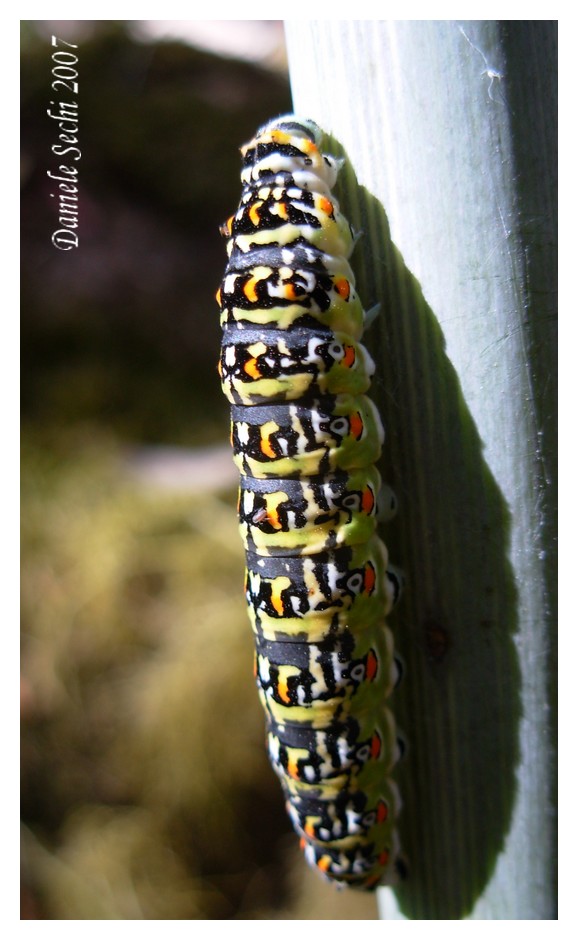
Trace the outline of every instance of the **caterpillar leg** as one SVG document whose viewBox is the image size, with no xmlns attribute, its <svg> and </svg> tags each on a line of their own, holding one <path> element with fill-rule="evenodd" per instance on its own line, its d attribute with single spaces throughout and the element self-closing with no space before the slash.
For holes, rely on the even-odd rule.
<svg viewBox="0 0 578 940">
<path fill-rule="evenodd" d="M 381 307 L 382 306 L 378 303 L 369 308 L 365 313 L 365 330 L 369 329 L 376 320 L 379 314 Z"/>
</svg>

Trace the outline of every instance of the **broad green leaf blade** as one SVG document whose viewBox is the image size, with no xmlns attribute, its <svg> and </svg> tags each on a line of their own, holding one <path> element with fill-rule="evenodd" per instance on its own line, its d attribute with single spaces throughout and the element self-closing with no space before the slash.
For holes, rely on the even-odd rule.
<svg viewBox="0 0 578 940">
<path fill-rule="evenodd" d="M 555 266 L 555 24 L 546 22 L 302 21 L 286 24 L 295 112 L 316 120 L 344 146 L 350 163 L 341 180 L 341 208 L 363 234 L 353 260 L 365 306 L 381 303 L 380 320 L 366 336 L 379 368 L 372 388 L 387 427 L 382 472 L 400 498 L 399 516 L 384 532 L 391 556 L 407 573 L 407 592 L 392 621 L 407 670 L 394 704 L 409 750 L 398 772 L 404 803 L 399 829 L 409 864 L 409 879 L 392 894 L 383 892 L 382 913 L 387 917 L 437 918 L 548 919 L 556 916 L 555 859 Z"/>
</svg>

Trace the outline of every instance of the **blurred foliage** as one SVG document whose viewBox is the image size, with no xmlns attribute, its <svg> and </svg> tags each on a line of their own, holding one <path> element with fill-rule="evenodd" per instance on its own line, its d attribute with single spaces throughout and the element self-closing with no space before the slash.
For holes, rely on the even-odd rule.
<svg viewBox="0 0 578 940">
<path fill-rule="evenodd" d="M 375 919 L 375 899 L 333 889 L 306 868 L 285 814 L 280 789 L 265 755 L 263 717 L 252 678 L 252 641 L 242 593 L 243 553 L 237 530 L 234 492 L 217 490 L 208 473 L 203 490 L 163 489 L 133 474 L 130 457 L 136 444 L 200 445 L 228 440 L 228 412 L 215 371 L 220 330 L 214 294 L 224 267 L 224 248 L 217 229 L 239 200 L 239 146 L 265 118 L 291 108 L 287 80 L 253 66 L 209 55 L 175 42 L 143 44 L 131 40 L 121 23 L 102 21 L 79 42 L 80 248 L 62 253 L 50 244 L 56 217 L 47 169 L 57 170 L 55 121 L 49 120 L 51 48 L 32 23 L 24 23 L 22 69 L 22 688 L 22 917 L 26 919 Z"/>
<path fill-rule="evenodd" d="M 224 245 L 217 229 L 239 200 L 239 145 L 270 115 L 291 107 L 287 79 L 248 64 L 219 58 L 177 42 L 138 43 L 129 38 L 121 24 L 105 20 L 90 40 L 79 42 L 79 162 L 79 249 L 62 252 L 50 243 L 57 225 L 57 184 L 46 175 L 70 158 L 58 157 L 50 150 L 58 141 L 58 124 L 46 115 L 58 93 L 50 90 L 51 49 L 48 40 L 28 35 L 22 62 L 22 403 L 24 418 L 58 426 L 81 420 L 100 420 L 127 439 L 188 444 L 222 439 L 227 410 L 216 380 L 215 363 L 219 340 L 218 312 L 214 296 L 224 268 Z"/>
<path fill-rule="evenodd" d="M 22 599 L 22 780 L 24 917 L 62 919 L 374 918 L 375 899 L 348 891 L 339 895 L 306 868 L 284 811 L 279 785 L 265 757 L 263 717 L 252 678 L 252 642 L 241 588 L 243 560 L 232 493 L 162 491 L 135 480 L 123 449 L 92 431 L 49 440 L 41 434 L 23 440 Z"/>
<path fill-rule="evenodd" d="M 224 501 L 218 495 L 161 493 L 136 486 L 107 441 L 78 442 L 75 460 L 59 459 L 36 442 L 24 444 L 22 548 L 26 562 L 23 572 L 23 817 L 37 838 L 24 843 L 43 880 L 49 915 L 57 918 L 134 917 L 159 918 L 229 916 L 241 905 L 247 885 L 265 863 L 280 857 L 274 841 L 288 829 L 275 780 L 267 765 L 263 745 L 263 721 L 252 680 L 252 646 L 240 587 L 242 554 L 237 534 L 233 495 Z M 273 899 L 284 881 L 273 863 L 267 892 Z M 50 847 L 51 866 L 35 843 Z M 214 537 L 206 521 L 213 520 Z"/>
</svg>

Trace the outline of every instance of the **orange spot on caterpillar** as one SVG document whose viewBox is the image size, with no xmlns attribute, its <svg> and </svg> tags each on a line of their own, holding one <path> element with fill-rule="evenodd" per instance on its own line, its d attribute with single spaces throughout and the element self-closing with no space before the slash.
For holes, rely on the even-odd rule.
<svg viewBox="0 0 578 940">
<path fill-rule="evenodd" d="M 350 369 L 354 364 L 356 359 L 355 350 L 353 346 L 345 344 L 344 349 L 343 365 Z"/>
<path fill-rule="evenodd" d="M 366 594 L 371 594 L 374 589 L 376 581 L 376 575 L 375 570 L 372 563 L 368 562 L 365 567 L 364 574 L 364 590 Z"/>
<path fill-rule="evenodd" d="M 376 655 L 371 648 L 367 655 L 366 666 L 366 676 L 369 681 L 373 681 L 377 673 L 378 669 L 379 662 Z"/>
<path fill-rule="evenodd" d="M 371 740 L 370 749 L 371 754 L 371 758 L 375 760 L 379 757 L 381 753 L 382 745 L 381 738 L 378 732 L 375 732 Z"/>
<path fill-rule="evenodd" d="M 335 287 L 340 296 L 345 300 L 348 300 L 350 295 L 350 286 L 349 281 L 345 278 L 335 278 Z"/>
<path fill-rule="evenodd" d="M 216 300 L 220 307 L 221 303 L 221 299 L 222 295 L 221 287 L 219 287 L 215 294 Z"/>
<path fill-rule="evenodd" d="M 364 427 L 362 418 L 358 411 L 351 415 L 350 420 L 350 433 L 356 440 L 360 439 L 363 433 Z"/>
<path fill-rule="evenodd" d="M 268 435 L 264 435 L 262 431 L 261 441 L 260 445 L 261 451 L 265 456 L 275 459 L 276 457 L 275 451 L 273 449 Z"/>
<path fill-rule="evenodd" d="M 290 135 L 286 132 L 280 129 L 273 128 L 267 135 L 263 135 L 263 140 L 268 141 L 282 143 L 286 143 L 290 141 Z"/>
<path fill-rule="evenodd" d="M 286 204 L 280 201 L 277 205 L 277 213 L 279 217 L 286 221 L 288 220 L 288 212 Z"/>
<path fill-rule="evenodd" d="M 287 771 L 290 776 L 294 779 L 298 779 L 299 775 L 297 763 L 294 759 L 289 759 L 287 766 Z"/>
<path fill-rule="evenodd" d="M 273 590 L 271 597 L 271 602 L 274 608 L 279 615 L 279 616 L 283 616 L 284 612 L 284 605 L 280 593 Z"/>
<path fill-rule="evenodd" d="M 387 804 L 384 800 L 379 800 L 377 806 L 377 822 L 380 823 L 384 821 L 388 818 L 389 813 L 389 809 Z"/>
<path fill-rule="evenodd" d="M 261 378 L 261 373 L 258 368 L 256 358 L 251 358 L 246 362 L 244 366 L 244 370 L 251 378 L 256 379 Z"/>
<path fill-rule="evenodd" d="M 258 298 L 257 297 L 256 288 L 260 280 L 256 277 L 250 277 L 243 287 L 243 291 L 247 299 L 252 302 L 256 302 Z"/>
<path fill-rule="evenodd" d="M 258 227 L 260 223 L 260 216 L 259 209 L 262 204 L 261 200 L 252 204 L 249 209 L 249 216 L 254 226 Z"/>
<path fill-rule="evenodd" d="M 277 690 L 280 698 L 287 704 L 290 704 L 290 699 L 287 682 L 285 679 L 279 679 L 277 686 Z"/>
<path fill-rule="evenodd" d="M 371 515 L 374 509 L 375 505 L 375 497 L 372 488 L 368 486 L 362 492 L 361 500 L 361 504 L 363 512 L 367 515 Z"/>
<path fill-rule="evenodd" d="M 276 529 L 282 528 L 277 509 L 275 508 L 268 510 L 267 517 L 270 524 Z"/>
<path fill-rule="evenodd" d="M 297 300 L 297 295 L 295 285 L 291 283 L 284 284 L 284 294 L 286 299 L 291 300 Z"/>
</svg>

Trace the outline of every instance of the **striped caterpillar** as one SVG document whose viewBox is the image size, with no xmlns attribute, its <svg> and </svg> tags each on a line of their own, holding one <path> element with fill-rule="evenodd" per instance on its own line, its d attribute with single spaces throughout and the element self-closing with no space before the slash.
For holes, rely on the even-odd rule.
<svg viewBox="0 0 578 940">
<path fill-rule="evenodd" d="M 246 598 L 255 640 L 256 679 L 267 722 L 269 757 L 283 787 L 287 810 L 308 861 L 333 881 L 368 889 L 392 880 L 398 854 L 395 823 L 400 801 L 390 773 L 397 756 L 395 724 L 385 702 L 395 683 L 393 640 L 384 620 L 398 593 L 397 577 L 387 567 L 387 550 L 375 533 L 379 474 L 374 465 L 381 452 L 384 432 L 375 406 L 366 395 L 375 366 L 360 340 L 366 320 L 348 261 L 355 238 L 332 193 L 341 161 L 320 152 L 321 131 L 313 122 L 290 115 L 268 122 L 243 149 L 242 194 L 238 210 L 221 228 L 227 240 L 228 264 L 218 295 L 223 333 L 219 370 L 223 391 L 232 406 L 232 447 L 241 478 L 238 509 L 241 534 L 246 552 Z"/>
</svg>

